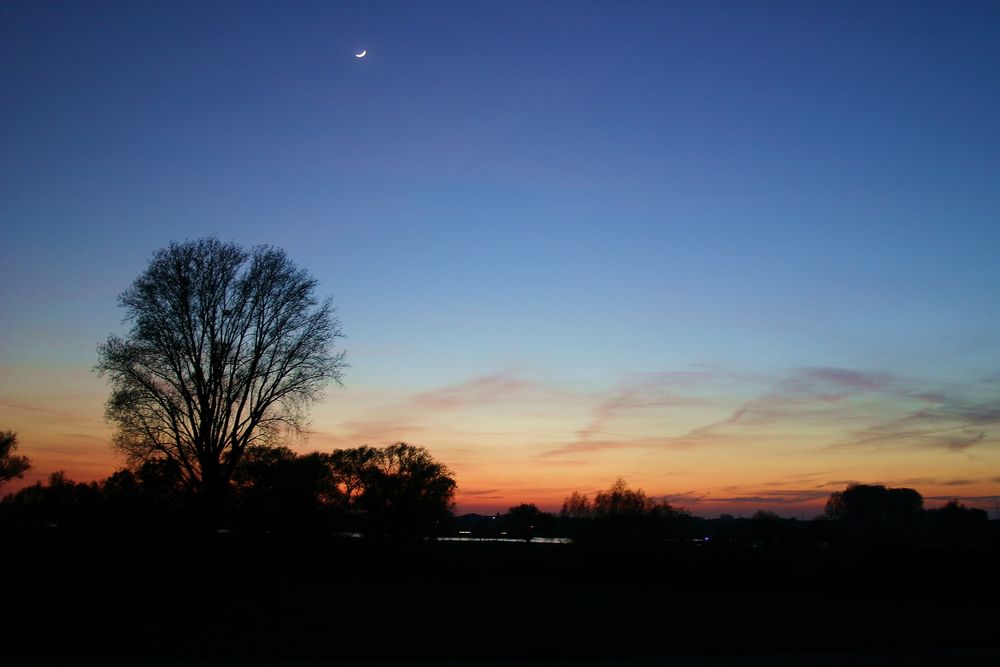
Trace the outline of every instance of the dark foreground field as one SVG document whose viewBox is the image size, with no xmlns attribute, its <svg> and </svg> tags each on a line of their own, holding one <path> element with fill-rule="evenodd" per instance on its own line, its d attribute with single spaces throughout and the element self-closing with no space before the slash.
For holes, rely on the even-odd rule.
<svg viewBox="0 0 1000 667">
<path fill-rule="evenodd" d="M 1000 559 L 989 549 L 954 551 L 923 548 L 767 549 L 687 543 L 640 549 L 512 543 L 402 543 L 232 535 L 145 538 L 65 534 L 55 528 L 3 535 L 3 649 L 6 660 L 101 661 L 244 661 L 491 660 L 599 659 L 598 664 L 674 656 L 683 664 L 723 664 L 726 656 L 744 656 L 746 664 L 797 664 L 796 655 L 821 664 L 867 664 L 934 664 L 990 664 L 1000 654 L 997 627 Z"/>
</svg>

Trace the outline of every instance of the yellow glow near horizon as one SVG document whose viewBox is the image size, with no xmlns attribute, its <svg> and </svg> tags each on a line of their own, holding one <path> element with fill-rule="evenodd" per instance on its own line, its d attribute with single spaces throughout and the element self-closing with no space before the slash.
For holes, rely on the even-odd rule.
<svg viewBox="0 0 1000 667">
<path fill-rule="evenodd" d="M 993 510 L 989 497 L 997 496 L 1000 479 L 983 471 L 1000 469 L 1000 455 L 988 447 L 965 451 L 904 440 L 870 448 L 844 439 L 874 418 L 890 421 L 913 412 L 906 400 L 847 398 L 833 402 L 822 399 L 806 404 L 798 395 L 783 406 L 778 399 L 708 398 L 706 392 L 684 396 L 647 394 L 636 398 L 627 392 L 575 392 L 558 386 L 499 375 L 475 378 L 464 384 L 419 392 L 386 391 L 374 386 L 332 391 L 314 410 L 310 435 L 287 443 L 300 452 L 404 441 L 425 447 L 456 473 L 458 511 L 496 512 L 525 501 L 555 512 L 570 492 L 594 493 L 619 477 L 651 496 L 667 497 L 673 504 L 707 516 L 723 512 L 747 515 L 764 508 L 792 516 L 816 514 L 830 493 L 854 481 L 914 487 L 925 496 L 930 507 L 953 495 Z M 112 428 L 101 419 L 107 390 L 101 379 L 75 368 L 39 370 L 6 366 L 3 373 L 19 391 L 0 394 L 0 425 L 19 434 L 20 452 L 32 458 L 35 467 L 21 480 L 8 483 L 5 493 L 47 477 L 52 472 L 64 469 L 71 478 L 84 481 L 105 477 L 123 462 L 109 446 Z"/>
</svg>

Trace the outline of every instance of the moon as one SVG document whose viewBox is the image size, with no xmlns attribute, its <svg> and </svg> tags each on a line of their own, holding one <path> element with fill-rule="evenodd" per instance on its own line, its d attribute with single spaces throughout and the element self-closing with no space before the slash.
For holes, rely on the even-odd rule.
<svg viewBox="0 0 1000 667">
<path fill-rule="evenodd" d="M 355 54 L 355 57 L 358 58 L 363 58 L 367 54 L 367 50 L 363 50 L 362 52 L 358 53 Z"/>
</svg>

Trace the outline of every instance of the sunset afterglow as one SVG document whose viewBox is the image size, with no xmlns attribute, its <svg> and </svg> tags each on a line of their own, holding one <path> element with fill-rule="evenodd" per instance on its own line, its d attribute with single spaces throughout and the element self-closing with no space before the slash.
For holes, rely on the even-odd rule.
<svg viewBox="0 0 1000 667">
<path fill-rule="evenodd" d="M 931 508 L 955 497 L 994 516 L 1000 502 L 1000 102 L 997 4 L 916 3 L 890 13 L 879 3 L 725 3 L 543 3 L 338 3 L 266 4 L 249 13 L 218 2 L 199 7 L 197 21 L 183 20 L 190 7 L 156 3 L 70 4 L 45 12 L 21 2 L 0 6 L 3 118 L 0 134 L 0 303 L 0 431 L 13 430 L 34 468 L 2 489 L 4 494 L 63 470 L 76 481 L 102 479 L 122 465 L 103 414 L 109 385 L 94 372 L 97 343 L 127 329 L 115 300 L 169 241 L 206 237 L 282 248 L 334 298 L 351 367 L 312 409 L 310 432 L 287 442 L 297 452 L 405 442 L 425 447 L 456 473 L 458 512 L 494 513 L 526 501 L 555 512 L 572 490 L 590 494 L 618 478 L 703 517 L 771 510 L 788 517 L 815 517 L 831 494 L 853 481 L 916 488 Z"/>
</svg>

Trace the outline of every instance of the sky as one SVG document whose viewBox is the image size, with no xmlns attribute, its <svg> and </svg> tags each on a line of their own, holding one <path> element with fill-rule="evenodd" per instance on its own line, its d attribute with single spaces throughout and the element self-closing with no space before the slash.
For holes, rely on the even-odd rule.
<svg viewBox="0 0 1000 667">
<path fill-rule="evenodd" d="M 457 511 L 497 512 L 524 501 L 555 511 L 570 492 L 594 493 L 618 478 L 702 516 L 770 510 L 789 516 L 815 516 L 829 495 L 852 481 L 914 487 L 931 507 L 952 498 L 1000 512 L 1000 8 L 996 2 L 8 2 L 0 5 L 0 430 L 13 430 L 35 467 L 5 493 L 61 469 L 77 480 L 99 479 L 121 465 L 102 414 L 110 388 L 93 370 L 98 342 L 127 330 L 117 298 L 168 243 L 214 235 L 246 246 L 274 244 L 313 274 L 338 307 L 350 369 L 313 409 L 309 435 L 289 443 L 300 452 L 404 441 L 425 447 L 457 475 Z"/>
</svg>

